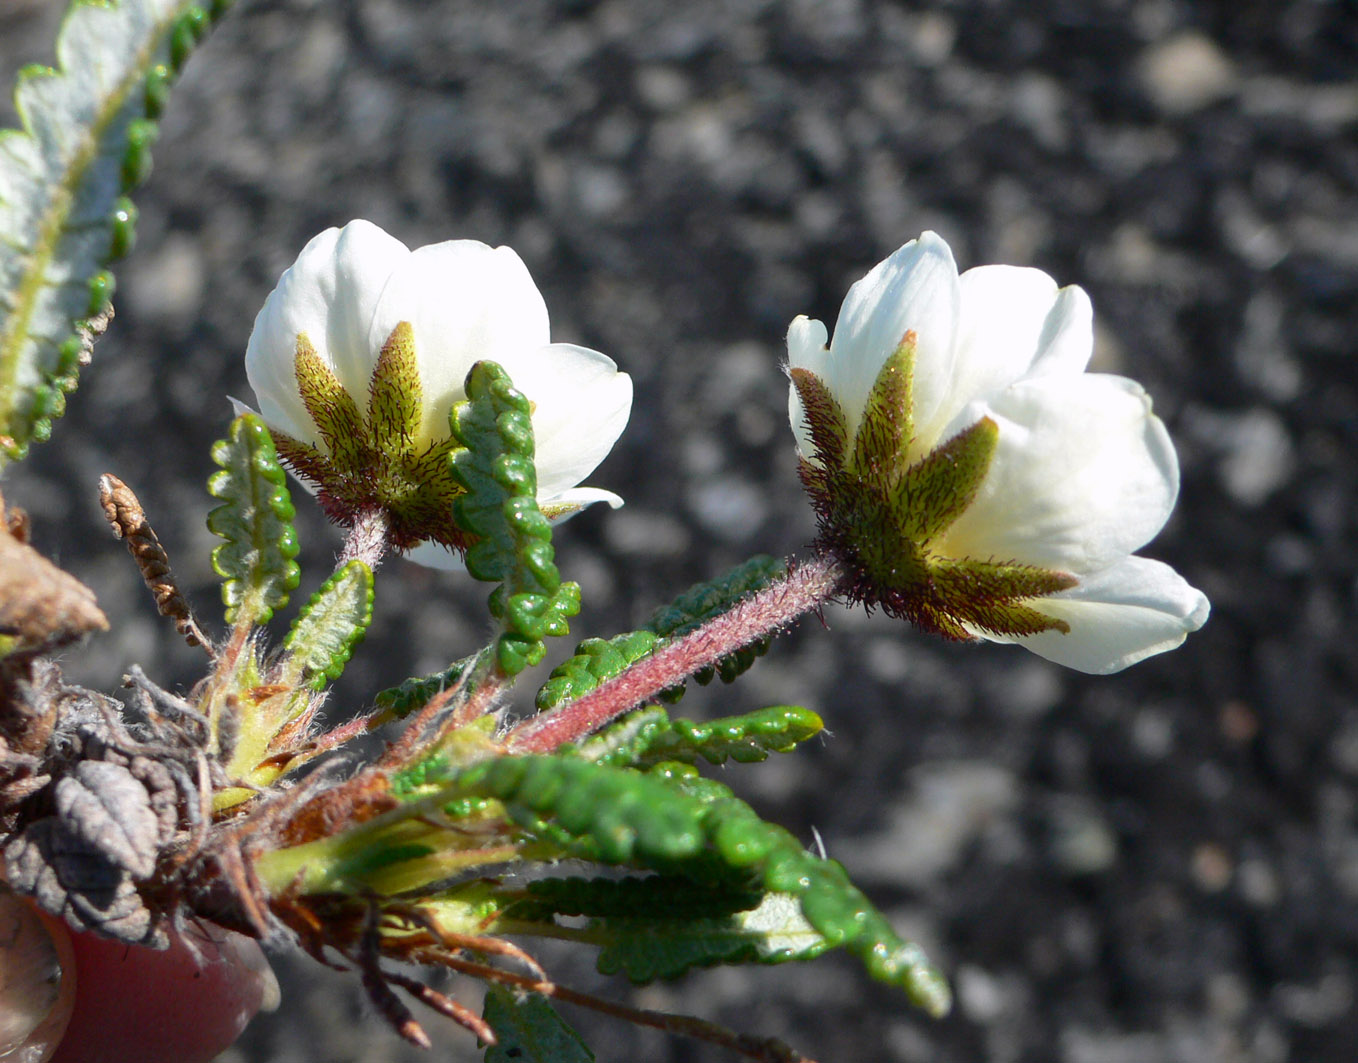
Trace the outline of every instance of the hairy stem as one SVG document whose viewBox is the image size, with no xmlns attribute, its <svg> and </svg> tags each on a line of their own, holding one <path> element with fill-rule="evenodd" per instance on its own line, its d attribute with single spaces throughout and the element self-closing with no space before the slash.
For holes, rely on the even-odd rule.
<svg viewBox="0 0 1358 1063">
<path fill-rule="evenodd" d="M 509 731 L 504 740 L 511 753 L 548 753 L 567 742 L 574 742 L 627 711 L 701 669 L 783 627 L 841 593 L 848 574 L 839 561 L 829 556 L 820 556 L 791 570 L 787 576 L 737 604 L 734 608 L 652 654 L 584 696 L 549 713 L 530 718 Z"/>
<path fill-rule="evenodd" d="M 360 513 L 350 529 L 342 552 L 337 564 L 337 570 L 353 560 L 363 560 L 372 571 L 377 569 L 391 545 L 390 535 L 391 527 L 389 514 L 383 508 L 374 508 Z"/>
<path fill-rule="evenodd" d="M 816 1063 L 776 1039 L 743 1035 L 712 1022 L 694 1017 L 631 1007 L 567 988 L 550 981 L 538 980 L 491 966 L 444 955 L 428 955 L 417 953 L 413 958 L 524 991 L 533 992 L 664 1032 L 685 1036 L 723 1047 L 760 1063 Z"/>
</svg>

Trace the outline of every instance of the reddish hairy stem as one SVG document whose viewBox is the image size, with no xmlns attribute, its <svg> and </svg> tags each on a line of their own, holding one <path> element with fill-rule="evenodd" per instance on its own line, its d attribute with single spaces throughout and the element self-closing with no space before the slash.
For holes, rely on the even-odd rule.
<svg viewBox="0 0 1358 1063">
<path fill-rule="evenodd" d="M 734 608 L 652 654 L 584 696 L 556 710 L 526 720 L 509 731 L 504 742 L 511 753 L 548 753 L 565 743 L 576 741 L 632 708 L 714 662 L 787 625 L 839 594 L 848 574 L 835 558 L 820 556 L 791 570 L 786 577 L 738 603 Z"/>
</svg>

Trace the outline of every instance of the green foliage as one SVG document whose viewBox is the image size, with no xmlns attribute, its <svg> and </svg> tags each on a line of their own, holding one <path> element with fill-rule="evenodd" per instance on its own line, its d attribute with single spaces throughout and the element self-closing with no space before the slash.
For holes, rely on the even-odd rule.
<svg viewBox="0 0 1358 1063">
<path fill-rule="evenodd" d="M 362 640 L 371 621 L 374 596 L 373 575 L 368 565 L 360 560 L 353 560 L 334 573 L 320 588 L 297 617 L 283 644 L 291 654 L 290 666 L 299 674 L 311 674 L 313 689 L 319 689 L 340 676 L 355 646 Z"/>
<path fill-rule="evenodd" d="M 660 772 L 703 803 L 701 826 L 706 839 L 728 868 L 745 868 L 766 891 L 796 896 L 807 923 L 824 937 L 829 947 L 844 947 L 856 955 L 875 980 L 902 988 L 913 1003 L 935 1016 L 945 1015 L 951 1005 L 951 994 L 943 975 L 929 962 L 919 945 L 901 940 L 888 921 L 852 883 L 840 862 L 812 855 L 784 828 L 762 821 L 754 811 L 718 783 L 699 777 L 691 769 L 674 771 L 661 767 Z"/>
<path fill-rule="evenodd" d="M 169 87 L 193 48 L 230 4 L 217 0 L 207 12 L 189 0 L 121 0 L 115 3 L 75 0 L 65 18 L 56 44 L 56 68 L 31 65 L 20 72 L 14 96 L 23 129 L 0 131 L 0 373 L 0 465 L 23 456 L 31 442 L 46 440 L 107 317 L 114 279 L 105 267 L 132 247 L 137 212 L 125 195 L 150 173 L 150 152 Z"/>
<path fill-rule="evenodd" d="M 809 853 L 786 829 L 765 822 L 725 787 L 700 777 L 685 765 L 663 765 L 646 774 L 569 757 L 502 757 L 480 764 L 457 775 L 456 790 L 500 800 L 511 820 L 571 854 L 609 864 L 623 864 L 690 879 L 700 885 L 747 888 L 794 897 L 809 928 L 825 940 L 823 946 L 804 936 L 795 939 L 809 950 L 842 946 L 855 954 L 875 979 L 902 988 L 913 1002 L 934 1014 L 944 1014 L 951 1003 L 946 983 L 918 946 L 903 941 L 848 877 L 841 864 Z M 708 928 L 740 955 L 765 955 L 749 938 L 737 945 L 741 927 Z M 679 954 L 659 965 L 711 962 L 715 953 L 701 948 Z M 771 934 L 791 934 L 791 923 L 776 919 Z"/>
<path fill-rule="evenodd" d="M 667 605 L 655 610 L 646 628 L 667 639 L 680 637 L 728 611 L 742 599 L 766 587 L 786 575 L 786 562 L 767 555 L 756 555 L 717 579 L 696 584 Z M 767 652 L 771 640 L 766 638 L 739 649 L 696 673 L 694 679 L 705 686 L 717 675 L 728 684 L 749 669 L 757 658 Z M 683 689 L 680 685 L 668 700 L 677 700 Z"/>
<path fill-rule="evenodd" d="M 788 752 L 823 729 L 823 722 L 817 714 L 799 706 L 773 706 L 742 715 L 699 723 L 683 718 L 670 719 L 664 709 L 653 706 L 631 714 L 580 744 L 578 752 L 588 760 L 616 766 L 642 767 L 675 760 L 692 762 L 700 757 L 718 766 L 729 758 L 744 764 L 765 760 L 769 752 Z"/>
<path fill-rule="evenodd" d="M 575 655 L 558 665 L 538 693 L 535 702 L 537 709 L 545 711 L 565 702 L 575 700 L 622 672 L 630 665 L 652 653 L 661 640 L 651 631 L 643 630 L 623 634 L 607 640 L 598 638 L 587 639 L 577 646 Z"/>
<path fill-rule="evenodd" d="M 569 836 L 585 842 L 581 851 L 609 864 L 636 863 L 641 866 L 665 866 L 694 856 L 703 844 L 694 806 L 656 779 L 631 771 L 593 764 L 577 758 L 543 756 L 539 757 L 499 757 L 471 767 L 456 780 L 457 789 L 494 797 L 502 802 L 510 818 L 531 830 L 543 818 L 548 818 Z"/>
<path fill-rule="evenodd" d="M 498 1044 L 488 1047 L 484 1063 L 593 1063 L 595 1058 L 578 1034 L 564 1022 L 544 996 L 534 993 L 517 996 L 507 989 L 492 985 L 487 992 L 484 1005 L 483 1017 L 496 1034 Z"/>
<path fill-rule="evenodd" d="M 807 922 L 796 899 L 786 894 L 770 893 L 749 910 L 740 910 L 725 915 L 703 917 L 677 912 L 667 918 L 645 919 L 627 915 L 595 919 L 588 931 L 604 944 L 598 958 L 598 969 L 607 975 L 621 970 L 634 983 L 673 978 L 694 967 L 751 963 L 772 964 L 813 959 L 831 948 L 831 944 Z"/>
<path fill-rule="evenodd" d="M 426 677 L 409 678 L 397 686 L 383 690 L 376 695 L 375 703 L 378 708 L 386 711 L 398 718 L 402 718 L 420 709 L 434 697 L 458 683 L 477 660 L 479 655 L 472 655 L 456 662 L 443 671 Z"/>
<path fill-rule="evenodd" d="M 224 503 L 210 512 L 206 523 L 210 531 L 227 541 L 213 549 L 212 559 L 214 570 L 224 579 L 222 592 L 229 623 L 265 623 L 275 609 L 286 603 L 290 591 L 298 585 L 300 574 L 294 559 L 299 550 L 292 522 L 295 513 L 268 429 L 256 414 L 243 414 L 232 423 L 228 437 L 212 447 L 213 460 L 222 468 L 209 479 L 209 493 Z"/>
<path fill-rule="evenodd" d="M 468 401 L 457 406 L 449 417 L 453 437 L 466 449 L 455 452 L 451 469 L 466 492 L 453 503 L 454 519 L 463 530 L 477 537 L 466 553 L 467 569 L 477 579 L 501 583 L 489 598 L 491 614 L 502 623 L 503 632 L 496 645 L 496 663 L 503 673 L 511 676 L 540 661 L 545 653 L 545 637 L 568 634 L 568 619 L 579 611 L 579 585 L 562 581 L 554 561 L 550 524 L 537 507 L 533 433 L 528 400 L 514 388 L 506 372 L 490 361 L 475 364 L 465 382 Z"/>
<path fill-rule="evenodd" d="M 656 610 L 646 625 L 647 629 L 665 638 L 679 637 L 728 611 L 743 598 L 771 584 L 786 574 L 786 562 L 767 555 L 756 555 L 717 579 L 696 584 L 668 604 Z"/>
<path fill-rule="evenodd" d="M 527 892 L 534 904 L 555 914 L 571 916 L 620 917 L 644 919 L 723 916 L 755 908 L 762 901 L 759 892 L 739 888 L 727 889 L 711 888 L 682 879 L 657 875 L 617 879 L 577 876 L 536 880 L 527 884 Z"/>
</svg>

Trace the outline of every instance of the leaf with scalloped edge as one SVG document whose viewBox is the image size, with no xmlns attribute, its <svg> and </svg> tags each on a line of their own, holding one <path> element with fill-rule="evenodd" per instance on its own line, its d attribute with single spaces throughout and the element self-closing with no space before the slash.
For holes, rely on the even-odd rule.
<svg viewBox="0 0 1358 1063">
<path fill-rule="evenodd" d="M 221 469 L 209 479 L 209 493 L 224 503 L 207 514 L 208 529 L 226 541 L 212 550 L 213 569 L 224 579 L 222 590 L 228 623 L 265 623 L 299 583 L 298 546 L 292 522 L 295 513 L 268 429 L 259 415 L 246 413 L 232 422 L 228 438 L 213 445 L 212 456 Z"/>
<path fill-rule="evenodd" d="M 535 698 L 535 705 L 539 710 L 546 711 L 568 701 L 577 699 L 622 672 L 630 665 L 652 653 L 662 641 L 652 631 L 640 630 L 619 635 L 610 639 L 590 638 L 578 644 L 574 655 L 555 667 Z"/>
<path fill-rule="evenodd" d="M 362 640 L 371 621 L 374 596 L 373 573 L 365 561 L 354 559 L 338 570 L 325 582 L 299 614 L 284 641 L 284 647 L 291 654 L 287 667 L 295 676 L 310 675 L 313 689 L 320 689 L 340 676 L 355 646 Z"/>
<path fill-rule="evenodd" d="M 202 3 L 191 0 L 75 0 L 64 19 L 56 43 L 56 68 L 30 64 L 19 73 L 14 96 L 23 129 L 0 130 L 0 465 L 23 456 L 31 442 L 45 440 L 109 316 L 114 279 L 105 267 L 131 247 L 137 212 L 125 195 L 150 173 L 150 150 L 169 87 L 198 41 L 230 5 L 230 0 Z"/>
<path fill-rule="evenodd" d="M 819 715 L 801 706 L 773 706 L 740 715 L 699 722 L 680 717 L 671 720 L 663 709 L 653 706 L 635 712 L 581 743 L 576 751 L 588 760 L 617 766 L 644 767 L 667 761 L 695 762 L 700 757 L 713 764 L 722 765 L 728 758 L 744 764 L 764 761 L 770 752 L 789 752 L 824 729 Z"/>
<path fill-rule="evenodd" d="M 382 690 L 375 697 L 375 707 L 390 713 L 397 718 L 402 718 L 425 706 L 431 699 L 460 682 L 471 666 L 475 664 L 480 655 L 474 654 L 453 663 L 449 668 L 432 675 L 408 678 L 397 686 Z"/>
<path fill-rule="evenodd" d="M 562 580 L 555 564 L 550 521 L 538 509 L 534 438 L 528 399 L 514 387 L 506 371 L 491 361 L 476 362 L 466 377 L 467 400 L 450 411 L 450 433 L 464 448 L 451 456 L 453 476 L 466 491 L 453 502 L 453 517 L 459 528 L 477 538 L 465 553 L 468 572 L 479 580 L 500 582 L 489 598 L 490 611 L 503 627 L 495 648 L 497 666 L 510 677 L 541 661 L 545 653 L 545 638 L 569 633 L 568 618 L 579 612 L 579 586 Z"/>
<path fill-rule="evenodd" d="M 945 1014 L 952 1002 L 946 982 L 917 945 L 900 939 L 889 922 L 853 884 L 841 863 L 812 854 L 784 828 L 762 820 L 755 811 L 720 784 L 700 776 L 687 764 L 664 764 L 646 773 L 560 756 L 498 757 L 451 775 L 449 791 L 500 800 L 509 819 L 562 855 L 682 876 L 700 884 L 728 888 L 742 885 L 794 898 L 807 924 L 824 939 L 826 948 L 842 947 L 857 956 L 873 979 L 901 988 L 912 1002 L 934 1015 Z"/>
</svg>

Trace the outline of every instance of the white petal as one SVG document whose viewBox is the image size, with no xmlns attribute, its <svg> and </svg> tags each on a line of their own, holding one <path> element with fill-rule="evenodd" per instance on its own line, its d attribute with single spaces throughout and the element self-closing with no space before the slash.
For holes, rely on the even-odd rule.
<svg viewBox="0 0 1358 1063">
<path fill-rule="evenodd" d="M 1018 382 L 987 404 L 972 404 L 954 423 L 950 432 L 988 415 L 999 424 L 999 442 L 989 470 L 975 501 L 935 545 L 946 556 L 1017 561 L 1081 575 L 1107 568 L 1149 541 L 1165 523 L 1178 494 L 1178 465 L 1173 446 L 1145 391 L 1128 379 L 1109 375 L 1083 374 L 1075 377 L 1047 376 Z"/>
<path fill-rule="evenodd" d="M 411 323 L 425 400 L 424 438 L 435 439 L 447 437 L 447 417 L 453 403 L 465 397 L 463 388 L 467 372 L 477 360 L 491 360 L 504 365 L 515 353 L 544 346 L 550 338 L 546 305 L 520 257 L 508 247 L 493 248 L 474 240 L 457 240 L 417 248 L 390 276 L 377 304 L 367 335 L 368 346 L 378 352 L 396 325 L 403 321 Z"/>
<path fill-rule="evenodd" d="M 1019 638 L 982 635 L 994 641 L 1014 642 L 1054 662 L 1091 674 L 1107 674 L 1119 671 L 1147 657 L 1172 649 L 1183 643 L 1187 633 L 1201 628 L 1211 609 L 1205 596 L 1186 582 L 1170 566 L 1146 558 L 1132 557 L 1089 578 L 1070 591 L 1031 603 L 1041 611 L 1071 625 L 1069 634 L 1053 631 Z"/>
<path fill-rule="evenodd" d="M 916 425 L 933 423 L 936 411 L 945 404 L 949 391 L 960 300 L 959 282 L 955 263 L 948 245 L 934 233 L 929 232 L 903 246 L 852 286 L 842 305 L 831 344 L 826 383 L 844 408 L 851 438 L 855 433 L 868 397 L 882 366 L 910 329 L 916 333 L 916 354 L 913 378 L 913 395 Z"/>
<path fill-rule="evenodd" d="M 827 346 L 828 335 L 823 322 L 800 315 L 790 324 L 787 336 L 788 362 L 789 369 L 805 369 L 825 381 L 829 354 Z M 815 449 L 806 421 L 805 411 L 795 386 L 789 384 L 789 418 L 799 452 L 804 458 L 814 458 Z"/>
<path fill-rule="evenodd" d="M 613 360 L 596 351 L 570 344 L 558 343 L 504 352 L 499 360 L 517 387 L 534 405 L 533 416 L 539 499 L 555 498 L 581 482 L 606 456 L 628 422 L 632 400 L 632 381 L 628 374 L 618 372 Z"/>
<path fill-rule="evenodd" d="M 402 555 L 406 560 L 432 568 L 448 571 L 465 571 L 465 562 L 460 554 L 435 542 L 424 542 Z"/>
<path fill-rule="evenodd" d="M 1093 343 L 1093 309 L 1088 295 L 1082 288 L 1072 285 L 1059 290 L 1055 301 L 1047 315 L 1038 343 L 1037 354 L 1028 372 L 1029 376 L 1074 374 L 1084 372 L 1092 355 Z"/>
<path fill-rule="evenodd" d="M 549 503 L 554 506 L 570 506 L 570 510 L 552 518 L 553 525 L 563 523 L 592 505 L 601 502 L 608 504 L 611 509 L 617 509 L 624 505 L 624 501 L 619 495 L 603 489 L 583 487 L 562 492 L 550 498 L 543 497 L 539 500 L 545 504 Z"/>
<path fill-rule="evenodd" d="M 319 439 L 300 396 L 294 368 L 297 335 L 305 334 L 323 360 L 333 368 L 337 378 L 362 407 L 366 402 L 370 375 L 377 353 L 367 345 L 369 323 L 379 296 L 391 272 L 411 254 L 402 243 L 367 221 L 355 220 L 341 229 L 331 228 L 311 239 L 281 279 L 257 316 L 246 351 L 246 373 L 267 423 L 304 442 L 315 444 Z"/>
<path fill-rule="evenodd" d="M 948 424 L 969 401 L 986 401 L 1016 381 L 1033 373 L 1040 361 L 1043 373 L 1082 373 L 1092 352 L 1092 313 L 1087 296 L 1076 287 L 1059 291 L 1055 282 L 1042 270 L 999 265 L 979 267 L 966 271 L 960 276 L 961 307 L 951 380 L 947 395 L 928 423 L 916 420 L 915 430 L 920 440 L 937 441 Z"/>
</svg>

